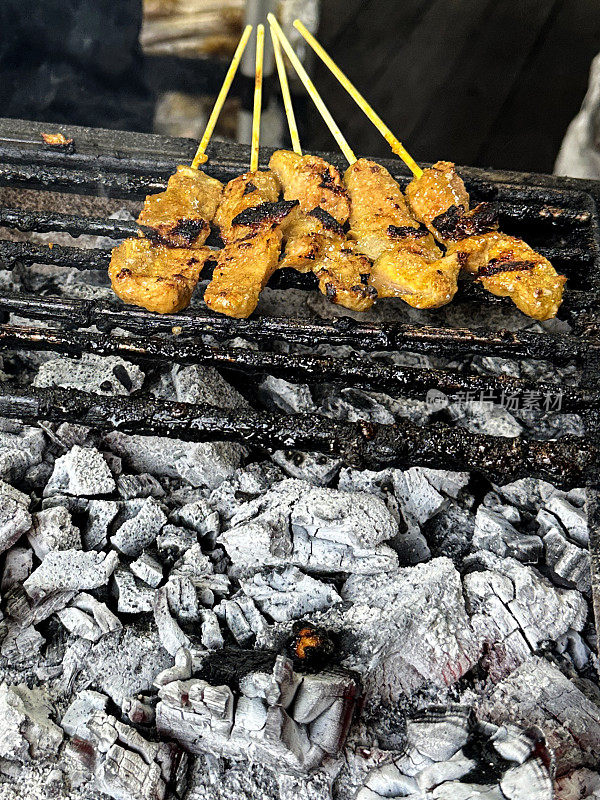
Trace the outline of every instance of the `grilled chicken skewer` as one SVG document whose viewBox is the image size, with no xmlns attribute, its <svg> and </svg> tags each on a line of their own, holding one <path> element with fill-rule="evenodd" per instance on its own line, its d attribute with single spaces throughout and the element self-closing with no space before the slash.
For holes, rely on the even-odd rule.
<svg viewBox="0 0 600 800">
<path fill-rule="evenodd" d="M 413 179 L 407 188 L 407 199 L 415 217 L 426 225 L 447 248 L 447 252 L 458 256 L 464 269 L 481 282 L 485 289 L 495 295 L 509 297 L 522 312 L 536 320 L 546 320 L 555 316 L 561 303 L 566 277 L 558 274 L 550 262 L 521 240 L 500 232 L 487 204 L 481 204 L 470 211 L 468 193 L 453 164 L 449 162 L 439 162 L 427 170 L 420 177 Z"/>
<path fill-rule="evenodd" d="M 290 151 L 280 150 L 273 154 L 269 165 L 282 183 L 285 200 L 297 200 L 299 204 L 283 225 L 283 234 L 286 241 L 286 250 L 279 267 L 291 267 L 301 272 L 312 272 L 318 277 L 320 290 L 332 302 L 356 311 L 364 311 L 371 307 L 376 297 L 376 291 L 367 283 L 372 264 L 369 259 L 357 251 L 347 237 L 342 226 L 347 222 L 350 212 L 350 200 L 338 170 L 319 157 L 310 155 L 301 156 Z"/>
<path fill-rule="evenodd" d="M 374 260 L 368 284 L 375 288 L 379 297 L 399 297 L 415 308 L 437 308 L 449 302 L 456 293 L 460 262 L 456 255 L 443 257 L 431 234 L 422 228 L 411 214 L 398 184 L 384 167 L 366 159 L 359 159 L 347 169 L 344 179 L 352 204 L 350 219 L 350 236 L 356 240 L 358 250 Z"/>
</svg>

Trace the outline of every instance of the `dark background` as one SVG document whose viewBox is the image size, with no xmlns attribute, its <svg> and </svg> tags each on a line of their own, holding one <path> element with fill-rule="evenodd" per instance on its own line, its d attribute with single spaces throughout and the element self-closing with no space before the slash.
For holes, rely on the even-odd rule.
<svg viewBox="0 0 600 800">
<path fill-rule="evenodd" d="M 595 0 L 323 0 L 319 39 L 418 160 L 429 161 L 445 158 L 462 164 L 550 172 L 565 131 L 585 95 L 590 61 L 600 49 L 600 3 Z M 136 43 L 141 22 L 141 0 L 0 0 L 0 99 L 2 116 L 146 131 L 151 131 L 156 91 L 171 87 L 181 89 L 216 84 L 226 65 L 186 64 L 185 69 L 145 59 Z M 315 63 L 315 83 L 357 154 L 388 155 L 388 146 L 320 63 Z M 302 138 L 306 149 L 332 149 L 334 142 L 309 104 Z"/>
</svg>

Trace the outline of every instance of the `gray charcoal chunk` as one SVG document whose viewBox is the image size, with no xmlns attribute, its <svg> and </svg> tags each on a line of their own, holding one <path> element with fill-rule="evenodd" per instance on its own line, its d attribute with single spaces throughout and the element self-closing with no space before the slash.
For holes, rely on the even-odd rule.
<svg viewBox="0 0 600 800">
<path fill-rule="evenodd" d="M 100 587 L 107 583 L 118 563 L 117 554 L 113 552 L 106 554 L 93 551 L 69 550 L 50 552 L 40 565 L 27 579 L 23 585 L 26 592 L 36 603 L 50 593 L 63 591 L 86 590 Z"/>
<path fill-rule="evenodd" d="M 33 515 L 33 524 L 32 529 L 28 534 L 28 540 L 38 558 L 42 560 L 51 550 L 81 549 L 82 545 L 80 531 L 72 522 L 70 512 L 63 506 L 56 507 L 43 510 Z"/>
<path fill-rule="evenodd" d="M 125 396 L 140 389 L 145 377 L 143 372 L 139 367 L 120 358 L 112 356 L 104 357 L 85 352 L 79 359 L 73 359 L 61 357 L 51 359 L 41 365 L 33 381 L 33 385 L 39 387 L 60 387 L 80 390 L 103 395 Z"/>
<path fill-rule="evenodd" d="M 9 484 L 0 479 L 0 552 L 12 547 L 20 537 L 30 529 L 32 524 L 32 519 L 28 510 L 30 501 L 28 496 L 14 488 Z"/>
<path fill-rule="evenodd" d="M 75 445 L 69 452 L 56 460 L 53 472 L 44 492 L 45 496 L 62 493 L 73 495 L 84 496 L 104 495 L 114 491 L 116 487 L 115 481 L 105 460 L 99 451 L 94 448 L 85 448 Z"/>
<path fill-rule="evenodd" d="M 125 521 L 110 539 L 110 545 L 125 555 L 135 557 L 139 556 L 147 546 L 153 543 L 167 521 L 167 518 L 160 505 L 154 498 L 150 497 L 145 499 L 135 516 Z"/>
</svg>

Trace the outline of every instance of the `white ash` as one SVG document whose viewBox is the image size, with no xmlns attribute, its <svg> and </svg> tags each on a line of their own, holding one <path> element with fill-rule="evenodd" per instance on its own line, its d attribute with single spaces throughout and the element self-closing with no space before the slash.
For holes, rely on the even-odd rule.
<svg viewBox="0 0 600 800">
<path fill-rule="evenodd" d="M 481 699 L 477 714 L 483 719 L 501 725 L 510 722 L 526 726 L 537 725 L 543 732 L 556 761 L 556 767 L 559 774 L 574 768 L 584 766 L 596 768 L 600 760 L 600 706 L 587 696 L 555 666 L 543 658 L 532 656 Z"/>
<path fill-rule="evenodd" d="M 109 494 L 115 490 L 116 485 L 107 463 L 99 451 L 94 448 L 84 448 L 76 445 L 66 454 L 58 458 L 55 463 L 53 472 L 44 492 L 45 496 L 62 493 L 80 496 L 89 496 Z"/>
<path fill-rule="evenodd" d="M 226 442 L 191 443 L 165 437 L 131 436 L 116 431 L 105 435 L 104 442 L 106 447 L 121 457 L 129 468 L 139 472 L 147 472 L 157 477 L 180 478 L 193 486 L 217 487 L 226 479 L 232 476 L 241 463 L 246 453 L 245 448 L 238 444 Z"/>
<path fill-rule="evenodd" d="M 141 388 L 145 377 L 143 371 L 137 366 L 117 357 L 101 357 L 94 354 L 83 354 L 80 359 L 60 358 L 53 358 L 42 364 L 33 380 L 33 385 L 39 387 L 58 387 L 75 389 L 103 395 L 127 395 Z"/>
<path fill-rule="evenodd" d="M 398 526 L 383 502 L 372 496 L 362 493 L 352 494 L 324 488 L 313 487 L 301 481 L 290 479 L 276 485 L 262 496 L 242 506 L 230 521 L 230 527 L 219 538 L 235 567 L 246 568 L 291 564 L 311 571 L 332 572 L 376 572 L 394 568 L 397 563 L 397 556 L 384 542 L 396 534 Z"/>
<path fill-rule="evenodd" d="M 134 516 L 124 521 L 110 538 L 110 545 L 124 555 L 135 557 L 140 556 L 144 549 L 154 542 L 163 527 L 167 522 L 167 517 L 158 501 L 152 497 L 148 497 L 142 503 Z"/>
<path fill-rule="evenodd" d="M 33 522 L 31 531 L 26 536 L 37 557 L 41 560 L 51 551 L 57 550 L 82 549 L 81 535 L 79 530 L 72 522 L 70 512 L 64 506 L 56 506 L 33 514 Z"/>
<path fill-rule="evenodd" d="M 0 552 L 12 547 L 23 534 L 30 530 L 32 523 L 32 519 L 28 510 L 30 503 L 30 498 L 4 481 L 0 479 Z"/>
<path fill-rule="evenodd" d="M 291 566 L 280 569 L 268 570 L 254 574 L 250 579 L 239 581 L 244 593 L 253 599 L 262 612 L 278 622 L 301 618 L 317 611 L 322 611 L 343 601 L 334 587 L 303 573 L 295 567 Z"/>
</svg>

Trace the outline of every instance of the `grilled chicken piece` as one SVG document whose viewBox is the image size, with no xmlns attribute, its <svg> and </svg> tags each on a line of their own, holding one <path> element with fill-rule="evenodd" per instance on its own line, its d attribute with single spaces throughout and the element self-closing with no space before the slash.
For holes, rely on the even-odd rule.
<svg viewBox="0 0 600 800">
<path fill-rule="evenodd" d="M 140 306 L 150 311 L 161 313 L 175 313 L 187 307 L 189 303 L 204 263 L 214 252 L 208 248 L 194 249 L 172 248 L 161 245 L 156 245 L 143 238 L 130 238 L 113 250 L 109 268 L 109 274 L 113 290 L 126 303 Z"/>
<path fill-rule="evenodd" d="M 265 202 L 277 202 L 281 190 L 281 186 L 275 174 L 269 171 L 258 171 L 254 173 L 248 172 L 228 182 L 223 191 L 222 198 L 214 218 L 214 222 L 218 227 L 223 241 L 228 242 L 233 235 L 232 226 L 232 220 L 245 209 L 253 207 Z"/>
<path fill-rule="evenodd" d="M 268 166 L 277 176 L 284 189 L 284 200 L 299 200 L 301 211 L 308 212 L 319 206 L 323 209 L 342 225 L 347 221 L 350 214 L 350 200 L 338 170 L 318 156 L 308 155 L 301 156 L 291 151 L 280 150 L 273 153 Z"/>
<path fill-rule="evenodd" d="M 219 204 L 223 187 L 222 183 L 203 172 L 181 164 L 170 178 L 165 191 L 146 198 L 143 209 L 138 218 L 138 223 L 152 229 L 148 237 L 154 241 L 171 247 L 192 248 L 199 248 L 203 246 L 210 232 L 210 222 L 213 218 Z"/>
<path fill-rule="evenodd" d="M 521 240 L 498 232 L 491 232 L 478 236 L 472 236 L 449 245 L 447 254 L 457 254 L 462 263 L 463 268 L 475 275 L 476 279 L 481 282 L 485 289 L 495 295 L 509 297 L 522 312 L 537 320 L 546 320 L 555 316 L 562 301 L 563 288 L 567 277 L 558 274 L 550 262 Z"/>
<path fill-rule="evenodd" d="M 227 242 L 224 248 L 216 254 L 216 264 L 211 281 L 204 294 L 204 300 L 212 310 L 237 318 L 247 318 L 257 306 L 260 293 L 278 266 L 282 240 L 281 223 L 298 202 L 277 202 L 266 202 L 259 205 L 246 208 L 231 220 Z"/>
<path fill-rule="evenodd" d="M 320 290 L 332 302 L 355 311 L 364 311 L 371 307 L 376 297 L 376 291 L 367 284 L 371 266 L 369 259 L 357 251 L 353 243 L 349 242 L 342 226 L 347 221 L 350 210 L 350 202 L 338 170 L 317 156 L 302 156 L 286 151 L 278 151 L 271 157 L 270 166 L 283 184 L 285 198 L 299 201 L 299 208 L 290 215 L 282 227 L 286 245 L 285 254 L 279 266 L 294 268 L 301 272 L 312 272 L 318 277 Z"/>
<path fill-rule="evenodd" d="M 374 260 L 391 246 L 389 227 L 419 229 L 419 225 L 410 212 L 399 185 L 385 168 L 375 162 L 363 158 L 358 160 L 347 169 L 344 176 L 344 181 L 351 200 L 350 225 L 350 237 L 356 241 L 358 251 Z"/>
</svg>

